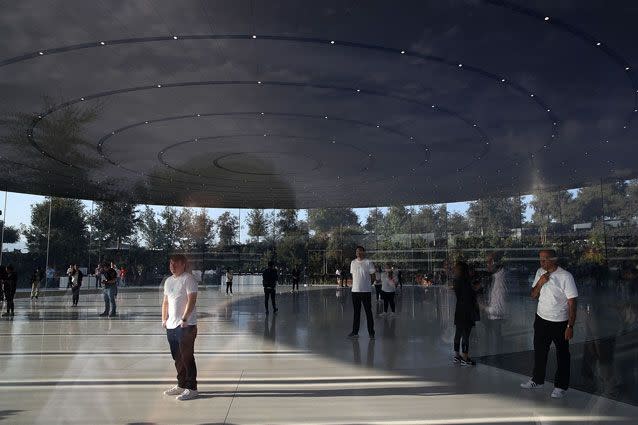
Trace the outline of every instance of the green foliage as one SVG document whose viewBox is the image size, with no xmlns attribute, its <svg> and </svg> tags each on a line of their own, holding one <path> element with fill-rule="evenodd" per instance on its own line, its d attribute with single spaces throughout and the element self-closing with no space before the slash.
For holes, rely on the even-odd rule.
<svg viewBox="0 0 638 425">
<path fill-rule="evenodd" d="M 262 209 L 252 209 L 248 214 L 248 235 L 256 239 L 259 244 L 261 238 L 267 235 L 268 231 L 268 220 Z"/>
<path fill-rule="evenodd" d="M 90 217 L 89 222 L 95 229 L 93 237 L 98 240 L 104 245 L 111 244 L 115 244 L 119 250 L 120 245 L 125 242 L 129 242 L 135 231 L 138 220 L 136 217 L 136 205 L 129 202 L 99 201 L 95 203 L 95 213 Z"/>
<path fill-rule="evenodd" d="M 219 237 L 219 243 L 221 247 L 225 247 L 233 244 L 238 234 L 239 228 L 239 222 L 237 217 L 232 215 L 230 212 L 226 211 L 218 218 L 217 222 L 217 226 Z"/>
<path fill-rule="evenodd" d="M 311 230 L 317 233 L 328 233 L 340 227 L 344 227 L 359 226 L 358 217 L 354 211 L 350 208 L 320 208 L 308 210 L 308 225 Z"/>
<path fill-rule="evenodd" d="M 19 241 L 20 235 L 19 231 L 17 228 L 10 226 L 4 226 L 4 221 L 0 220 L 0 233 L 4 230 L 3 239 L 3 244 L 8 244 L 15 243 Z"/>
</svg>

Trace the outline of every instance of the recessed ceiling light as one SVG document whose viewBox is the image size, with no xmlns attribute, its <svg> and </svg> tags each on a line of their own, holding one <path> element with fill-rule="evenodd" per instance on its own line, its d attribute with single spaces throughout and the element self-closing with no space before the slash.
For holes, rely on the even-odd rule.
<svg viewBox="0 0 638 425">
<path fill-rule="evenodd" d="M 100 45 L 104 46 L 106 44 L 103 40 L 102 42 L 101 40 Z"/>
<path fill-rule="evenodd" d="M 601 42 L 597 42 L 596 45 L 597 46 L 601 46 Z"/>
<path fill-rule="evenodd" d="M 44 55 L 44 52 L 40 51 L 39 54 L 40 55 Z"/>
<path fill-rule="evenodd" d="M 86 99 L 83 97 L 82 96 L 80 100 L 83 101 Z"/>
<path fill-rule="evenodd" d="M 333 40 L 329 42 L 331 43 L 329 44 L 335 44 L 335 41 Z"/>
<path fill-rule="evenodd" d="M 547 112 L 550 112 L 552 110 L 548 109 L 547 108 Z"/>
<path fill-rule="evenodd" d="M 399 53 L 404 54 L 405 54 L 405 51 L 403 50 Z"/>
<path fill-rule="evenodd" d="M 264 112 L 261 112 L 261 115 L 264 115 Z"/>
<path fill-rule="evenodd" d="M 630 67 L 626 67 L 625 70 L 628 71 L 630 70 Z"/>
<path fill-rule="evenodd" d="M 463 67 L 463 64 L 459 63 L 458 66 L 459 67 Z"/>
<path fill-rule="evenodd" d="M 197 117 L 201 117 L 201 114 L 197 114 Z"/>
<path fill-rule="evenodd" d="M 162 87 L 161 84 L 157 84 L 157 88 L 161 88 Z"/>
<path fill-rule="evenodd" d="M 430 107 L 434 108 L 437 106 L 433 105 Z"/>
<path fill-rule="evenodd" d="M 380 128 L 380 127 L 377 123 L 376 128 Z"/>
<path fill-rule="evenodd" d="M 355 90 L 358 92 L 360 92 L 360 89 Z"/>
<path fill-rule="evenodd" d="M 530 97 L 534 97 L 534 94 L 530 94 Z"/>
<path fill-rule="evenodd" d="M 149 122 L 150 121 L 145 121 L 145 124 L 148 124 Z"/>
<path fill-rule="evenodd" d="M 324 116 L 324 119 L 328 119 L 328 116 Z"/>
<path fill-rule="evenodd" d="M 543 19 L 546 21 L 549 21 L 550 19 L 551 18 L 547 16 Z"/>
<path fill-rule="evenodd" d="M 252 35 L 252 38 L 255 39 L 258 37 L 256 35 Z"/>
<path fill-rule="evenodd" d="M 262 84 L 262 82 L 260 81 L 258 81 L 258 84 Z"/>
</svg>

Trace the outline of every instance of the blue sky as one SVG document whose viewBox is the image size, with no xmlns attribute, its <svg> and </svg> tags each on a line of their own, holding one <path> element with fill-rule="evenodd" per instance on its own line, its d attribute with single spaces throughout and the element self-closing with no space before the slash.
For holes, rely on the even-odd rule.
<svg viewBox="0 0 638 425">
<path fill-rule="evenodd" d="M 45 200 L 44 196 L 35 195 L 11 192 L 6 192 L 6 210 L 4 205 L 5 197 L 5 192 L 0 192 L 0 208 L 2 211 L 2 219 L 5 220 L 7 225 L 19 228 L 30 224 L 31 206 Z M 240 216 L 242 226 L 240 233 L 240 237 L 243 242 L 247 239 L 247 228 L 245 224 L 245 220 L 248 210 L 240 210 L 236 209 L 230 211 Z M 448 203 L 448 211 L 464 213 L 467 209 L 469 204 L 466 202 Z M 357 208 L 355 211 L 359 217 L 360 223 L 365 223 L 369 210 L 368 208 Z M 24 240 L 16 244 L 5 244 L 3 251 L 26 248 Z M 212 218 L 216 218 L 223 213 L 227 209 L 207 208 L 208 213 Z M 87 211 L 91 211 L 92 201 L 83 201 Z M 151 206 L 158 213 L 163 207 L 161 206 Z M 300 218 L 305 218 L 307 213 L 303 209 L 300 214 Z M 528 210 L 526 217 L 531 214 Z"/>
</svg>

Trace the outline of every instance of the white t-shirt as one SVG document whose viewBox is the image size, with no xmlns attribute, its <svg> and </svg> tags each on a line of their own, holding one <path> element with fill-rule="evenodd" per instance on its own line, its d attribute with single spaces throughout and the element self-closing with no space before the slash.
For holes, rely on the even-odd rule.
<svg viewBox="0 0 638 425">
<path fill-rule="evenodd" d="M 361 260 L 355 259 L 351 261 L 350 271 L 352 278 L 352 287 L 351 292 L 371 292 L 371 275 L 374 275 L 376 270 L 374 264 L 370 260 L 366 259 Z"/>
<path fill-rule="evenodd" d="M 188 299 L 188 294 L 197 293 L 197 282 L 191 273 L 185 272 L 177 277 L 171 276 L 166 279 L 164 285 L 164 294 L 168 300 L 168 318 L 166 324 L 166 329 L 174 329 L 178 327 L 187 305 Z M 187 325 L 197 325 L 197 312 L 195 306 L 187 321 Z"/>
<path fill-rule="evenodd" d="M 393 276 L 392 281 L 389 277 L 387 272 L 383 272 L 381 273 L 380 274 L 382 287 L 382 291 L 387 292 L 395 292 L 396 290 L 396 278 L 397 277 Z"/>
<path fill-rule="evenodd" d="M 548 321 L 555 322 L 563 322 L 568 320 L 568 299 L 579 297 L 574 279 L 571 273 L 559 267 L 555 271 L 550 274 L 549 281 L 541 288 L 540 293 L 537 310 L 537 315 Z M 534 280 L 533 287 L 534 287 L 542 275 L 546 273 L 546 270 L 539 268 L 536 273 Z"/>
</svg>

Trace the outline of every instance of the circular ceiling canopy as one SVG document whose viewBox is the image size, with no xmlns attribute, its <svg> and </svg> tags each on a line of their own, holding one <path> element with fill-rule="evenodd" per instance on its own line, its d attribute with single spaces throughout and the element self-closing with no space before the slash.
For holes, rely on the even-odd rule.
<svg viewBox="0 0 638 425">
<path fill-rule="evenodd" d="M 601 180 L 634 178 L 638 173 L 635 156 L 638 80 L 632 66 L 638 66 L 637 30 L 638 5 L 631 1 L 615 1 L 613 9 L 598 1 L 534 2 L 493 0 L 388 2 L 345 1 L 329 3 L 285 1 L 163 1 L 90 4 L 78 1 L 24 2 L 5 4 L 0 18 L 1 156 L 6 166 L 0 174 L 0 186 L 13 191 L 91 199 L 126 199 L 141 203 L 244 208 L 298 208 L 433 203 L 522 194 L 539 187 L 574 187 Z"/>
</svg>

